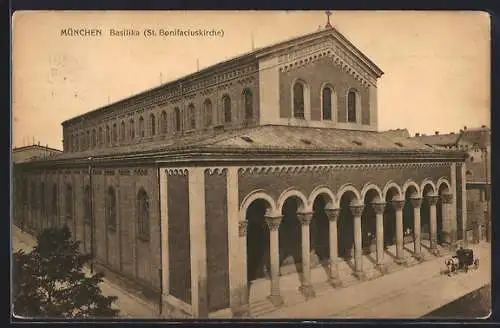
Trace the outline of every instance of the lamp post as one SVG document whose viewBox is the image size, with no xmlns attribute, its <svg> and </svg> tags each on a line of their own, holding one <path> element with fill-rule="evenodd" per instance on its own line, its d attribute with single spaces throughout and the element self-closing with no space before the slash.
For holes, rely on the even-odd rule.
<svg viewBox="0 0 500 328">
<path fill-rule="evenodd" d="M 92 174 L 92 162 L 93 158 L 89 156 L 88 160 L 89 160 L 88 174 L 89 172 L 89 196 L 88 194 L 89 200 L 89 207 L 90 225 L 91 241 L 90 239 L 91 247 L 91 261 L 90 266 L 91 274 L 95 273 L 94 272 L 94 227 L 93 206 L 93 195 Z"/>
</svg>

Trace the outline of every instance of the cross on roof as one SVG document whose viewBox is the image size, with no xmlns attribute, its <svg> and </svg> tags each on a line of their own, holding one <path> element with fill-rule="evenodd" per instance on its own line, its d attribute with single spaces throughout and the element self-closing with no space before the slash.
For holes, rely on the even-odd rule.
<svg viewBox="0 0 500 328">
<path fill-rule="evenodd" d="M 325 28 L 331 28 L 332 26 L 330 22 L 330 17 L 332 14 L 333 13 L 329 10 L 326 10 L 325 13 L 327 17 L 327 22 L 325 26 Z"/>
</svg>

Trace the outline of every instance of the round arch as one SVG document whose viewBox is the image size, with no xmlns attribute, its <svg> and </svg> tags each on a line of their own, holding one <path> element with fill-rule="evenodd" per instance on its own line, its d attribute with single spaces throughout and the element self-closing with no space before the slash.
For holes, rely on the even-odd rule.
<svg viewBox="0 0 500 328">
<path fill-rule="evenodd" d="M 333 85 L 332 83 L 328 82 L 323 82 L 321 85 L 320 89 L 321 111 L 321 120 L 324 121 L 324 105 L 323 107 L 324 101 L 324 89 L 328 87 L 331 91 L 330 98 L 331 118 L 327 121 L 331 121 L 336 122 L 336 119 L 338 107 L 338 99 L 337 90 Z"/>
<path fill-rule="evenodd" d="M 427 195 L 425 195 L 423 194 L 426 186 L 429 185 L 432 187 L 432 193 L 436 193 L 436 186 L 432 180 L 428 178 L 427 178 L 423 180 L 420 186 L 421 194 L 422 197 Z"/>
<path fill-rule="evenodd" d="M 362 190 L 361 192 L 361 196 L 360 200 L 363 202 L 367 194 L 370 190 L 375 190 L 379 199 L 379 200 L 383 200 L 382 196 L 384 195 L 383 191 L 375 184 L 371 183 L 368 183 L 364 185 Z"/>
<path fill-rule="evenodd" d="M 384 187 L 382 192 L 383 200 L 385 200 L 387 196 L 387 194 L 391 189 L 395 189 L 396 190 L 398 194 L 397 196 L 400 200 L 401 199 L 403 195 L 403 191 L 399 185 L 393 181 L 389 181 Z"/>
<path fill-rule="evenodd" d="M 308 200 L 303 193 L 298 190 L 293 188 L 289 188 L 282 192 L 280 196 L 279 195 L 278 200 L 276 204 L 276 209 L 280 214 L 281 212 L 284 204 L 287 199 L 291 197 L 296 197 L 301 200 L 300 201 L 298 209 L 299 212 L 309 212 L 311 211 L 310 207 Z"/>
<path fill-rule="evenodd" d="M 311 193 L 308 200 L 308 204 L 313 204 L 316 198 L 320 195 L 324 195 L 326 196 L 327 206 L 334 208 L 336 203 L 336 198 L 333 192 L 326 186 L 319 186 L 315 188 L 314 189 Z"/>
<path fill-rule="evenodd" d="M 255 190 L 250 193 L 244 198 L 240 207 L 240 221 L 245 221 L 246 219 L 246 215 L 248 207 L 256 200 L 260 199 L 265 200 L 268 204 L 269 207 L 268 210 L 269 213 L 275 213 L 276 211 L 276 204 L 273 198 L 263 190 L 259 189 L 261 190 Z"/>
<path fill-rule="evenodd" d="M 407 180 L 404 184 L 402 190 L 404 195 L 407 192 L 408 188 L 413 187 L 416 189 L 416 192 L 419 197 L 421 194 L 420 188 L 418 184 L 415 181 L 411 180 Z"/>
<path fill-rule="evenodd" d="M 440 178 L 439 178 L 436 184 L 436 191 L 440 191 L 439 190 L 442 184 L 445 184 L 447 187 L 449 192 L 453 191 L 452 190 L 451 186 L 447 178 L 443 177 L 442 177 Z"/>
<path fill-rule="evenodd" d="M 294 89 L 296 84 L 299 83 L 302 85 L 303 89 L 304 114 L 304 119 L 309 121 L 310 117 L 310 87 L 306 80 L 300 77 L 296 77 L 292 82 L 290 86 L 290 93 L 291 97 L 290 108 L 290 112 L 291 118 L 294 118 Z"/>
<path fill-rule="evenodd" d="M 361 200 L 361 195 L 357 189 L 351 184 L 343 184 L 339 189 L 337 193 L 337 198 L 336 196 L 337 203 L 337 207 L 341 206 L 340 205 L 340 201 L 342 197 L 345 192 L 350 191 L 354 194 L 357 202 L 360 202 Z"/>
</svg>

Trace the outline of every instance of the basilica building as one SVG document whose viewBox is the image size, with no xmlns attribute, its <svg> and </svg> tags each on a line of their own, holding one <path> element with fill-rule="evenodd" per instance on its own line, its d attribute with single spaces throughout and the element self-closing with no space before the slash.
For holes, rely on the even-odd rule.
<svg viewBox="0 0 500 328">
<path fill-rule="evenodd" d="M 419 263 L 440 254 L 463 238 L 467 213 L 465 155 L 461 150 L 435 147 L 408 136 L 402 130 L 378 131 L 377 82 L 384 72 L 329 23 L 324 29 L 253 51 L 63 122 L 63 152 L 47 158 L 21 161 L 14 166 L 14 222 L 23 229 L 35 233 L 46 227 L 67 225 L 84 251 L 93 253 L 96 267 L 114 279 L 127 281 L 147 295 L 160 299 L 164 313 L 180 313 L 192 317 L 227 316 L 256 316 L 261 310 L 290 304 L 299 298 L 311 299 L 327 288 L 340 288 Z"/>
</svg>

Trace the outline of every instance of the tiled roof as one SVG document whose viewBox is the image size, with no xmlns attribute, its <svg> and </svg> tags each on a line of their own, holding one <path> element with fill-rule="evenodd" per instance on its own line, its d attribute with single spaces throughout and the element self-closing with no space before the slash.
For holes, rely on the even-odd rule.
<svg viewBox="0 0 500 328">
<path fill-rule="evenodd" d="M 150 142 L 140 143 L 133 145 L 112 147 L 72 153 L 64 153 L 54 156 L 56 160 L 65 159 L 95 157 L 103 157 L 144 153 L 157 153 L 161 152 L 174 153 L 178 151 L 201 150 L 208 151 L 228 151 L 237 150 L 260 151 L 285 150 L 305 152 L 326 151 L 336 152 L 334 151 L 385 152 L 403 153 L 408 152 L 440 152 L 444 151 L 427 145 L 415 139 L 381 132 L 338 129 L 269 125 L 222 132 L 187 135 L 179 138 Z"/>
<path fill-rule="evenodd" d="M 425 144 L 435 145 L 440 146 L 452 146 L 457 144 L 459 139 L 460 139 L 460 134 L 440 134 L 438 135 L 422 136 L 410 138 L 416 140 L 417 140 Z"/>
</svg>

